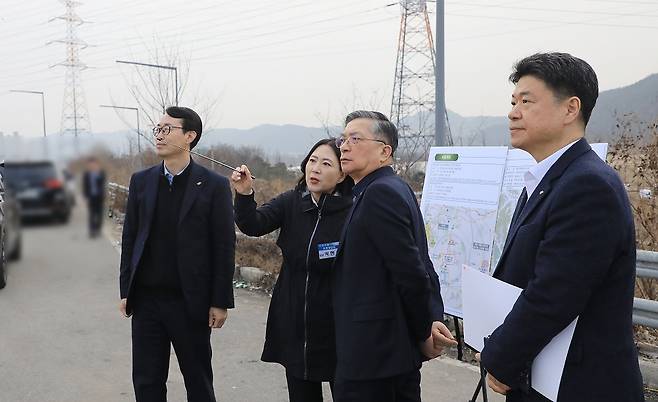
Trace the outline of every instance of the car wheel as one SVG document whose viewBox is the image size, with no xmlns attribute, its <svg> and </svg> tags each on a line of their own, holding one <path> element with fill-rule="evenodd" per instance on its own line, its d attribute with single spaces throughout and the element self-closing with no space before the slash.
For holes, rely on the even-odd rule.
<svg viewBox="0 0 658 402">
<path fill-rule="evenodd" d="M 17 261 L 21 259 L 22 255 L 22 240 L 19 238 L 16 245 L 14 250 L 13 250 L 9 256 L 9 260 L 12 261 Z"/>
<path fill-rule="evenodd" d="M 64 224 L 67 224 L 70 220 L 71 213 L 70 210 L 61 214 L 56 217 L 57 222 Z"/>
<path fill-rule="evenodd" d="M 7 268 L 5 255 L 4 251 L 4 247 L 3 246 L 0 252 L 0 289 L 4 288 L 6 285 L 6 281 L 7 275 L 6 268 Z"/>
</svg>

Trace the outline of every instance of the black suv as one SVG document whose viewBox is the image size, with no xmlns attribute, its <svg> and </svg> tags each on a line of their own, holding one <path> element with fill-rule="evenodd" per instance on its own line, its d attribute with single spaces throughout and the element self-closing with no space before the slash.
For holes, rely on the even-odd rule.
<svg viewBox="0 0 658 402">
<path fill-rule="evenodd" d="M 73 202 L 73 198 L 64 180 L 56 168 L 54 163 L 50 161 L 31 161 L 27 162 L 5 162 L 5 183 L 15 196 L 20 205 L 21 218 L 51 218 L 65 223 L 69 221 Z"/>
<path fill-rule="evenodd" d="M 21 241 L 20 220 L 17 203 L 10 192 L 4 187 L 3 178 L 4 163 L 0 163 L 0 289 L 6 287 L 7 260 L 15 260 L 20 258 L 21 254 Z"/>
</svg>

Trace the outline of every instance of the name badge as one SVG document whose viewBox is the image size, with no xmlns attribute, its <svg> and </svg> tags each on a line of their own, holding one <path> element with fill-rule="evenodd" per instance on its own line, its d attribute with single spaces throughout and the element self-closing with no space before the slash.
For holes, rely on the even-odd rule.
<svg viewBox="0 0 658 402">
<path fill-rule="evenodd" d="M 334 258 L 336 257 L 339 245 L 339 242 L 333 242 L 329 243 L 324 243 L 318 244 L 318 251 L 320 260 L 325 259 Z"/>
</svg>

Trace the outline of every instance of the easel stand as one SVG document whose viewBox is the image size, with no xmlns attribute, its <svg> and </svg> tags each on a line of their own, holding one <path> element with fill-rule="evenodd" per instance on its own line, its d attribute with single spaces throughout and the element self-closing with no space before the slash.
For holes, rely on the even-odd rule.
<svg viewBox="0 0 658 402">
<path fill-rule="evenodd" d="M 468 402 L 476 402 L 479 394 L 481 390 L 482 393 L 482 398 L 484 402 L 488 402 L 487 392 L 486 379 L 486 371 L 480 363 L 480 380 L 479 380 L 476 388 L 472 397 Z"/>
<path fill-rule="evenodd" d="M 455 333 L 457 340 L 457 358 L 459 361 L 463 361 L 463 339 L 459 323 L 459 319 L 457 316 L 453 316 L 454 321 Z"/>
<path fill-rule="evenodd" d="M 481 391 L 482 394 L 482 398 L 484 402 L 488 402 L 486 377 L 487 375 L 486 369 L 485 369 L 480 362 L 480 378 L 478 382 L 477 386 L 472 397 L 468 402 L 476 402 Z M 457 343 L 457 358 L 459 361 L 463 361 L 464 348 L 465 342 L 461 330 L 459 322 L 459 318 L 457 316 L 453 316 L 455 332 Z M 484 344 L 486 344 L 488 337 L 484 337 Z"/>
<path fill-rule="evenodd" d="M 480 369 L 480 378 L 477 385 L 472 398 L 467 402 L 476 402 L 480 391 L 482 392 L 482 396 L 483 402 L 488 402 L 487 389 L 486 379 L 487 373 L 484 367 L 480 361 L 479 365 Z M 488 337 L 484 337 L 484 344 L 486 344 Z"/>
</svg>

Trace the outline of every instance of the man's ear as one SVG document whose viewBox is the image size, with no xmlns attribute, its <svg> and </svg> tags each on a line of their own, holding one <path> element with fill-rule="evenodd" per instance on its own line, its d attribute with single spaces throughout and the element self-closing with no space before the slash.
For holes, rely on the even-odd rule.
<svg viewBox="0 0 658 402">
<path fill-rule="evenodd" d="M 189 145 L 190 144 L 196 139 L 197 135 L 198 134 L 194 131 L 187 131 L 186 134 L 186 141 Z"/>
<path fill-rule="evenodd" d="M 573 96 L 566 100 L 566 113 L 564 123 L 569 124 L 573 123 L 579 116 L 581 112 L 581 108 L 582 106 L 581 101 L 577 96 Z"/>
<path fill-rule="evenodd" d="M 382 158 L 382 163 L 392 157 L 392 153 L 393 151 L 391 146 L 387 144 L 382 149 L 381 153 L 383 160 Z"/>
</svg>

